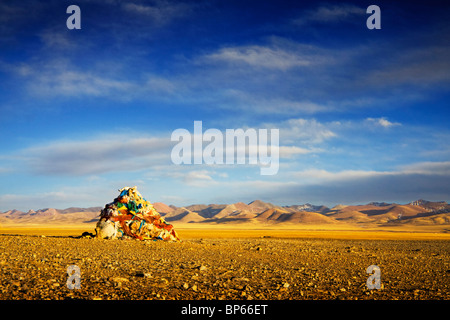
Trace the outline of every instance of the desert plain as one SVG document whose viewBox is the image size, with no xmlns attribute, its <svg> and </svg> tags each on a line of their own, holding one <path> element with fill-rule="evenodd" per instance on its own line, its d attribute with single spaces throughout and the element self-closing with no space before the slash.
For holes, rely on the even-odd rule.
<svg viewBox="0 0 450 320">
<path fill-rule="evenodd" d="M 0 228 L 0 299 L 7 300 L 23 299 L 40 300 L 78 299 L 95 300 L 273 300 L 289 299 L 298 300 L 446 300 L 450 299 L 450 236 L 447 225 L 407 226 L 364 228 L 347 225 L 304 225 L 264 226 L 247 224 L 225 225 L 174 224 L 181 238 L 180 242 L 123 240 L 103 240 L 80 236 L 84 231 L 93 232 L 96 223 L 78 225 L 28 226 L 6 226 Z M 366 282 L 370 275 L 366 271 L 373 264 L 380 268 L 381 289 L 369 289 Z M 67 268 L 74 264 L 80 268 L 79 289 L 69 289 Z"/>
</svg>

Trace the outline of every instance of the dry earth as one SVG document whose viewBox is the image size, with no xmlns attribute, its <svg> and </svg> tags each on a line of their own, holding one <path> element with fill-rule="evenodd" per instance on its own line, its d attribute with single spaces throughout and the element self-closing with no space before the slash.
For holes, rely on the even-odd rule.
<svg viewBox="0 0 450 320">
<path fill-rule="evenodd" d="M 182 242 L 174 243 L 158 241 L 143 242 L 128 240 L 101 240 L 64 236 L 14 235 L 0 234 L 0 299 L 236 299 L 396 299 L 450 299 L 450 240 L 398 240 L 338 239 L 310 238 L 303 236 L 277 237 L 276 233 L 261 232 L 250 237 L 240 236 L 214 237 L 210 231 L 204 239 L 199 238 L 203 232 L 196 230 L 195 234 L 186 232 Z M 369 290 L 365 284 L 369 275 L 365 270 L 371 265 L 378 265 L 381 271 L 382 290 Z M 68 265 L 77 265 L 81 272 L 81 289 L 69 290 L 66 284 L 68 278 L 67 269 Z"/>
</svg>

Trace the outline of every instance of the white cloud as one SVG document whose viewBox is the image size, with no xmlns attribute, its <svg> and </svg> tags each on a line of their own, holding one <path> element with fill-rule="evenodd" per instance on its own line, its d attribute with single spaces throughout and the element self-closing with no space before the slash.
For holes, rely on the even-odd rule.
<svg viewBox="0 0 450 320">
<path fill-rule="evenodd" d="M 102 68 L 109 70 L 119 70 L 108 74 L 94 68 L 88 68 L 81 70 L 67 60 L 62 58 L 47 62 L 33 63 L 23 63 L 16 65 L 0 64 L 5 69 L 21 77 L 25 80 L 25 85 L 32 95 L 40 97 L 56 97 L 60 96 L 71 97 L 91 96 L 96 97 L 104 97 L 109 99 L 127 101 L 137 97 L 154 99 L 169 96 L 176 98 L 176 94 L 178 94 L 179 84 L 168 79 L 155 74 L 148 73 L 144 73 L 133 79 L 131 79 L 122 73 L 120 63 L 116 64 L 112 62 L 102 64 Z"/>
<path fill-rule="evenodd" d="M 300 143 L 306 145 L 314 145 L 319 144 L 333 138 L 337 137 L 337 134 L 327 127 L 329 126 L 314 119 L 294 118 L 278 123 L 271 123 L 263 124 L 262 127 L 275 128 L 280 128 L 280 138 L 282 143 L 286 145 Z"/>
<path fill-rule="evenodd" d="M 446 175 L 450 175 L 450 161 L 438 162 L 431 162 L 423 162 L 406 165 L 402 166 L 401 169 L 402 172 L 408 174 L 423 174 Z"/>
<path fill-rule="evenodd" d="M 396 173 L 394 172 L 375 171 L 371 170 L 370 171 L 360 170 L 344 170 L 336 172 L 331 172 L 326 170 L 320 169 L 310 169 L 302 171 L 296 172 L 292 175 L 296 178 L 303 184 L 307 181 L 313 183 L 336 182 L 340 182 L 353 180 L 362 179 L 373 177 L 391 175 Z"/>
<path fill-rule="evenodd" d="M 177 85 L 172 81 L 168 79 L 158 76 L 154 75 L 150 75 L 152 76 L 149 76 L 145 86 L 147 88 L 153 92 L 172 93 L 176 92 Z"/>
<path fill-rule="evenodd" d="M 187 185 L 203 187 L 207 182 L 208 184 L 215 181 L 214 180 L 211 176 L 210 172 L 206 170 L 196 170 L 192 171 L 189 171 L 183 178 L 184 181 Z"/>
<path fill-rule="evenodd" d="M 55 73 L 50 73 L 39 75 L 36 80 L 30 86 L 33 91 L 38 94 L 43 94 L 47 96 L 55 95 L 76 96 L 82 95 L 103 96 L 107 96 L 121 92 L 126 92 L 132 89 L 133 85 L 129 81 L 118 80 L 102 77 L 91 72 L 65 71 L 67 72 Z"/>
<path fill-rule="evenodd" d="M 331 138 L 336 137 L 336 134 L 329 129 L 323 124 L 314 119 L 300 119 L 291 119 L 287 121 L 287 130 L 289 130 L 289 135 L 292 137 L 296 137 L 297 139 L 304 140 L 311 143 L 320 143 Z"/>
<path fill-rule="evenodd" d="M 317 152 L 320 150 L 316 149 L 311 149 L 303 148 L 295 146 L 280 146 L 279 149 L 279 154 L 280 158 L 289 158 L 295 155 L 301 155 L 308 154 L 313 152 Z"/>
<path fill-rule="evenodd" d="M 338 5 L 333 5 L 321 6 L 315 9 L 306 11 L 302 16 L 294 20 L 294 24 L 300 25 L 304 25 L 311 22 L 332 23 L 336 23 L 341 22 L 344 20 L 349 20 L 353 16 L 364 16 L 366 12 L 365 9 L 354 5 L 346 4 L 342 4 Z"/>
<path fill-rule="evenodd" d="M 1 167 L 0 168 L 0 175 L 3 174 L 10 173 L 14 171 L 15 170 L 11 168 Z"/>
<path fill-rule="evenodd" d="M 321 113 L 332 110 L 332 106 L 321 104 L 306 100 L 291 100 L 284 98 L 274 96 L 272 97 L 263 97 L 261 92 L 255 94 L 237 89 L 227 89 L 223 95 L 222 100 L 228 101 L 227 104 L 218 105 L 224 108 L 235 110 L 237 108 L 243 111 L 251 111 L 252 113 L 263 114 L 273 114 L 290 115 L 300 113 L 310 114 Z"/>
<path fill-rule="evenodd" d="M 123 9 L 128 12 L 136 15 L 140 15 L 147 18 L 146 22 L 156 25 L 161 26 L 165 25 L 175 19 L 183 16 L 190 12 L 191 8 L 188 4 L 184 3 L 176 3 L 164 1 L 156 1 L 154 5 L 145 5 L 133 3 L 126 3 L 122 5 Z"/>
<path fill-rule="evenodd" d="M 58 49 L 72 49 L 77 46 L 77 42 L 69 38 L 69 33 L 65 30 L 59 27 L 48 28 L 44 30 L 38 35 L 45 46 L 53 50 Z"/>
<path fill-rule="evenodd" d="M 316 168 L 292 172 L 285 172 L 273 177 L 276 181 L 266 182 L 265 184 L 253 183 L 253 187 L 245 194 L 250 197 L 269 200 L 273 199 L 278 203 L 311 203 L 332 206 L 339 203 L 346 204 L 361 204 L 373 201 L 382 201 L 404 203 L 419 199 L 424 199 L 434 201 L 449 201 L 450 186 L 448 182 L 450 178 L 450 162 L 423 162 L 400 167 L 390 171 L 362 170 L 343 170 L 335 172 Z"/>
<path fill-rule="evenodd" d="M 46 62 L 32 63 L 22 63 L 19 65 L 12 65 L 8 66 L 9 70 L 22 77 L 25 81 L 25 85 L 33 95 L 43 97 L 66 96 L 70 97 L 79 96 L 104 96 L 117 98 L 121 98 L 130 96 L 130 92 L 134 92 L 134 89 L 139 88 L 137 84 L 121 78 L 114 78 L 91 69 L 81 71 L 67 60 L 63 58 Z"/>
<path fill-rule="evenodd" d="M 389 128 L 395 126 L 400 126 L 401 124 L 402 123 L 395 122 L 391 122 L 385 118 L 384 117 L 378 118 L 370 118 L 370 117 L 366 119 L 366 121 L 373 124 L 377 126 L 380 126 L 385 128 Z"/>
<path fill-rule="evenodd" d="M 57 191 L 40 192 L 31 194 L 4 194 L 0 195 L 0 201 L 2 210 L 7 210 L 14 209 L 27 211 L 31 209 L 36 210 L 46 208 L 51 208 L 64 209 L 73 206 L 87 207 L 96 206 L 102 206 L 113 199 L 114 195 L 110 190 L 106 190 L 106 188 L 93 188 L 71 187 L 64 187 Z M 112 197 L 110 200 L 107 196 Z"/>
<path fill-rule="evenodd" d="M 272 69 L 285 70 L 295 67 L 299 67 L 308 66 L 314 63 L 312 56 L 306 55 L 302 55 L 301 52 L 289 51 L 281 48 L 273 47 L 268 47 L 256 45 L 251 46 L 229 47 L 223 48 L 215 52 L 205 56 L 204 59 L 208 60 L 232 63 L 243 63 L 255 67 L 259 67 Z"/>
<path fill-rule="evenodd" d="M 144 134 L 140 134 L 136 133 L 135 135 L 129 134 L 116 135 L 112 134 L 83 141 L 84 140 L 55 141 L 45 145 L 31 147 L 21 151 L 21 153 L 32 170 L 38 174 L 51 175 L 79 175 L 98 174 L 108 172 L 112 172 L 135 171 L 150 168 L 155 165 L 167 163 L 170 159 L 170 154 L 171 142 L 169 138 L 149 137 Z"/>
</svg>

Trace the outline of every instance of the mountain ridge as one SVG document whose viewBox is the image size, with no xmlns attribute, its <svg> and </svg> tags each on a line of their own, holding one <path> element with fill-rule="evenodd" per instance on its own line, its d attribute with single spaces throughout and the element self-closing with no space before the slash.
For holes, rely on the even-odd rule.
<svg viewBox="0 0 450 320">
<path fill-rule="evenodd" d="M 362 205 L 338 205 L 332 208 L 321 205 L 304 204 L 281 206 L 259 200 L 255 200 L 249 203 L 238 202 L 230 204 L 195 204 L 183 207 L 178 207 L 160 202 L 153 203 L 156 210 L 169 222 L 173 224 L 180 223 L 204 223 L 225 224 L 234 223 L 279 224 L 337 224 L 341 223 L 364 224 L 371 223 L 379 225 L 384 224 L 394 225 L 399 224 L 450 224 L 450 205 L 444 201 L 429 201 L 421 199 L 404 204 L 381 202 L 372 202 Z M 13 224 L 30 223 L 34 224 L 69 223 L 89 223 L 97 221 L 102 207 L 91 207 L 85 208 L 71 207 L 64 209 L 46 208 L 24 212 L 16 209 L 0 212 L 0 224 Z"/>
</svg>

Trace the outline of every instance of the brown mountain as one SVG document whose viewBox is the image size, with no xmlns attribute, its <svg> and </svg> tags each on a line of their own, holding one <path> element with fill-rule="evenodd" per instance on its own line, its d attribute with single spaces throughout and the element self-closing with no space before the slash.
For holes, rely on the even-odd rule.
<svg viewBox="0 0 450 320">
<path fill-rule="evenodd" d="M 156 202 L 152 204 L 155 209 L 162 215 L 164 215 L 172 212 L 177 208 L 172 207 L 160 202 Z"/>
<path fill-rule="evenodd" d="M 187 209 L 193 212 L 197 212 L 200 216 L 207 219 L 210 218 L 214 217 L 216 215 L 226 207 L 228 205 L 222 204 L 218 204 L 202 205 L 198 204 L 196 205 L 192 205 L 185 207 Z"/>
<path fill-rule="evenodd" d="M 36 211 L 30 210 L 26 213 L 15 210 L 8 211 L 0 214 L 0 225 L 10 225 L 31 224 L 42 225 L 55 224 L 59 225 L 68 224 L 76 224 L 92 222 L 98 220 L 99 215 L 101 208 L 99 207 L 94 207 L 92 208 L 70 208 L 62 210 L 53 208 L 40 209 Z"/>
<path fill-rule="evenodd" d="M 271 221 L 275 221 L 283 214 L 285 214 L 289 212 L 289 211 L 282 210 L 278 209 L 271 208 L 264 211 L 257 216 L 257 219 L 260 221 L 267 221 L 267 220 Z"/>
<path fill-rule="evenodd" d="M 260 200 L 255 200 L 247 204 L 251 211 L 252 210 L 256 212 L 262 212 L 263 210 L 275 208 L 282 208 L 269 203 L 267 203 Z"/>
<path fill-rule="evenodd" d="M 174 224 L 179 223 L 245 223 L 282 224 L 286 223 L 293 224 L 318 224 L 341 223 L 386 225 L 405 224 L 423 225 L 438 224 L 450 224 L 450 205 L 445 202 L 432 202 L 424 200 L 419 200 L 406 204 L 396 204 L 381 202 L 375 202 L 364 205 L 339 205 L 330 209 L 324 206 L 315 206 L 310 204 L 283 206 L 278 206 L 258 199 L 247 204 L 240 202 L 229 204 L 199 204 L 183 207 L 169 206 L 160 202 L 153 203 L 154 207 L 169 222 Z M 4 225 L 23 224 L 77 224 L 97 221 L 101 207 L 82 208 L 72 207 L 65 209 L 48 208 L 24 212 L 17 210 L 10 210 L 0 214 L 0 224 Z"/>
<path fill-rule="evenodd" d="M 421 224 L 422 223 L 427 224 L 431 221 L 436 221 L 445 224 L 447 223 L 444 215 L 441 219 L 425 218 L 450 212 L 450 205 L 445 202 L 432 202 L 423 200 L 419 200 L 403 205 L 399 204 L 377 203 L 371 203 L 366 205 L 346 206 L 335 207 L 326 215 L 337 220 L 341 221 L 359 223 L 396 224 L 405 223 Z"/>
<path fill-rule="evenodd" d="M 321 224 L 338 223 L 335 219 L 328 217 L 319 213 L 311 212 L 299 211 L 301 212 L 285 213 L 280 215 L 276 220 L 281 223 L 282 222 L 300 224 Z"/>
<path fill-rule="evenodd" d="M 206 219 L 202 217 L 198 214 L 198 213 L 190 211 L 185 208 L 180 208 L 177 213 L 168 217 L 166 216 L 164 217 L 166 221 L 170 223 L 174 221 L 178 222 L 189 223 L 201 222 L 202 221 Z"/>
</svg>

